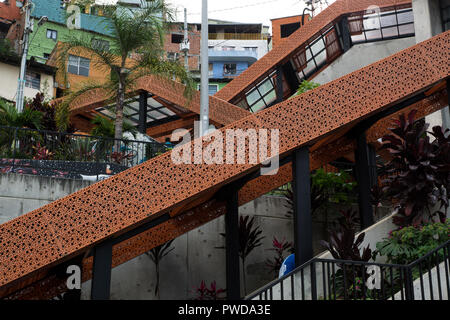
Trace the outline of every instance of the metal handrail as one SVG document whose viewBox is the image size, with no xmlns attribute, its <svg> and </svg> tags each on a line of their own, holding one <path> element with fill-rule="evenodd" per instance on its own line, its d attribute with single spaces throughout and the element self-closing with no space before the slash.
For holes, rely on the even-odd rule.
<svg viewBox="0 0 450 320">
<path fill-rule="evenodd" d="M 413 279 L 413 268 L 422 262 L 426 260 L 439 252 L 439 251 L 444 250 L 444 258 L 443 262 L 446 262 L 446 269 L 447 267 L 447 261 L 450 257 L 449 255 L 445 256 L 445 249 L 449 250 L 450 246 L 450 239 L 418 259 L 406 265 L 372 262 L 318 258 L 314 258 L 305 263 L 278 279 L 273 280 L 264 286 L 245 297 L 245 300 L 251 300 L 259 296 L 262 297 L 264 293 L 267 299 L 267 292 L 270 291 L 272 296 L 274 287 L 278 285 L 283 289 L 283 282 L 291 277 L 291 285 L 293 288 L 293 277 L 301 272 L 303 281 L 303 273 L 309 267 L 311 271 L 311 288 L 310 293 L 313 300 L 317 300 L 316 275 L 315 264 L 331 264 L 333 268 L 346 265 L 355 267 L 368 266 L 375 266 L 385 270 L 396 270 L 399 272 L 400 276 L 402 289 L 401 290 L 401 299 L 406 298 L 408 301 L 414 299 L 414 295 L 413 284 L 415 279 Z M 434 265 L 428 268 L 430 273 L 431 268 L 439 267 Z M 439 297 L 443 293 L 439 290 Z M 421 269 L 420 279 L 423 275 Z M 446 279 L 448 285 L 450 280 Z M 325 279 L 330 282 L 330 278 Z M 283 292 L 280 296 L 284 297 Z M 405 279 L 401 279 L 404 275 Z M 344 288 L 344 292 L 348 289 Z M 295 296 L 292 291 L 292 296 Z"/>
</svg>

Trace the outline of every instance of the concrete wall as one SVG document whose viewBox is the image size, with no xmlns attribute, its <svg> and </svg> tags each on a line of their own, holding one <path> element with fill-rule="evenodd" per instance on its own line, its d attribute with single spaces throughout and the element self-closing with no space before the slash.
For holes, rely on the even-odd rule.
<svg viewBox="0 0 450 320">
<path fill-rule="evenodd" d="M 346 52 L 333 62 L 333 63 L 311 80 L 320 84 L 324 84 L 350 73 L 389 56 L 416 44 L 416 41 L 414 37 L 409 37 L 407 38 L 403 38 L 369 43 L 365 43 L 354 45 L 350 50 Z"/>
<path fill-rule="evenodd" d="M 208 283 L 216 280 L 218 288 L 225 288 L 226 284 L 225 271 L 225 250 L 220 248 L 225 245 L 225 238 L 220 235 L 225 229 L 223 216 L 176 239 L 173 243 L 174 250 L 161 261 L 160 268 L 160 281 L 161 285 L 160 294 L 161 299 L 189 299 L 195 296 L 192 291 L 204 280 Z M 286 202 L 285 198 L 274 196 L 264 196 L 239 208 L 240 215 L 246 215 L 255 216 L 255 224 L 260 226 L 264 236 L 261 246 L 256 248 L 248 257 L 246 264 L 246 272 L 247 294 L 276 278 L 270 273 L 265 263 L 266 259 L 274 257 L 274 253 L 266 249 L 272 248 L 272 240 L 275 235 L 280 240 L 284 238 L 291 242 L 293 238 L 293 228 L 291 219 L 286 216 L 287 210 L 284 206 Z M 154 291 L 156 282 L 155 275 L 155 266 L 148 256 L 142 255 L 112 270 L 111 299 L 155 299 Z M 90 280 L 82 286 L 82 299 L 90 299 Z M 240 287 L 243 295 L 243 286 Z"/>
<path fill-rule="evenodd" d="M 15 174 L 0 174 L 0 224 L 15 218 L 74 192 L 89 185 L 89 181 L 66 179 L 35 176 L 31 175 Z"/>
<path fill-rule="evenodd" d="M 437 0 L 413 0 L 412 5 L 414 17 L 414 25 L 416 41 L 418 43 L 428 39 L 442 32 L 443 32 L 439 1 Z M 447 107 L 432 114 L 426 117 L 426 121 L 430 124 L 430 128 L 437 125 L 443 126 L 445 128 L 450 128 L 450 112 L 448 107 Z"/>
<path fill-rule="evenodd" d="M 20 67 L 0 62 L 0 72 L 1 76 L 0 83 L 0 97 L 4 98 L 11 101 L 15 101 L 17 93 L 18 80 L 20 72 Z M 25 97 L 29 98 L 33 98 L 39 91 L 44 91 L 46 85 L 47 87 L 45 93 L 46 98 L 53 98 L 53 88 L 54 82 L 53 75 L 49 75 L 44 73 L 40 73 L 41 77 L 40 84 L 40 90 L 35 89 L 24 86 L 24 93 Z M 35 72 L 34 70 L 30 70 L 31 72 Z"/>
</svg>

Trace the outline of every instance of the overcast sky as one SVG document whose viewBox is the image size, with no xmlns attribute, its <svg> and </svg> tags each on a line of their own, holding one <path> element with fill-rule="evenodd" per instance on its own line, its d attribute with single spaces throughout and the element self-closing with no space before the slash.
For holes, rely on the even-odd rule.
<svg viewBox="0 0 450 320">
<path fill-rule="evenodd" d="M 270 26 L 270 19 L 301 14 L 304 7 L 304 0 L 208 0 L 208 6 L 209 18 L 237 22 L 263 23 L 265 25 Z M 168 0 L 166 1 L 178 9 L 177 21 L 184 21 L 183 11 L 185 6 L 188 11 L 188 23 L 195 23 L 201 22 L 201 8 L 202 0 Z"/>
</svg>

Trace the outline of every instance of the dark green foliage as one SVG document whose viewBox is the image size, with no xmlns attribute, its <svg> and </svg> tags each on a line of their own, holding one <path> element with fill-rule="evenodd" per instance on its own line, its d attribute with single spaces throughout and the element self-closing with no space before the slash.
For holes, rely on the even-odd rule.
<svg viewBox="0 0 450 320">
<path fill-rule="evenodd" d="M 18 57 L 13 48 L 12 43 L 11 45 L 11 40 L 7 39 L 0 39 L 0 58 L 17 57 Z"/>
<path fill-rule="evenodd" d="M 356 228 L 358 221 L 358 217 L 357 213 L 350 210 L 347 211 L 341 211 L 342 217 L 339 219 L 337 228 L 334 230 L 330 230 L 330 238 L 329 242 L 325 241 L 321 241 L 321 243 L 332 255 L 336 259 L 342 260 L 363 261 L 368 262 L 373 254 L 369 246 L 360 251 L 360 247 L 365 237 L 365 232 L 360 233 L 358 237 L 356 237 Z"/>
<path fill-rule="evenodd" d="M 35 97 L 31 100 L 27 102 L 25 108 L 31 110 L 39 112 L 42 114 L 41 125 L 41 129 L 45 130 L 54 131 L 58 131 L 55 118 L 56 108 L 49 103 L 45 101 L 45 98 L 43 94 L 38 92 Z"/>
<path fill-rule="evenodd" d="M 321 84 L 310 81 L 304 80 L 302 82 L 297 90 L 297 95 L 299 95 L 310 90 L 312 90 L 320 86 L 320 85 Z"/>
<path fill-rule="evenodd" d="M 410 226 L 391 232 L 388 238 L 376 244 L 377 249 L 376 254 L 387 257 L 387 262 L 395 264 L 408 264 L 420 258 L 426 254 L 449 240 L 450 232 L 450 222 L 443 223 L 439 222 L 425 225 L 421 227 Z"/>
<path fill-rule="evenodd" d="M 450 137 L 446 137 L 441 127 L 434 127 L 431 134 L 436 138 L 432 143 L 427 133 L 428 125 L 423 121 L 413 121 L 417 110 L 412 110 L 406 118 L 403 113 L 395 123 L 396 127 L 392 129 L 390 134 L 383 137 L 383 148 L 388 149 L 392 157 L 388 165 L 390 176 L 383 182 L 385 195 L 398 207 L 398 214 L 393 221 L 400 226 L 419 225 L 431 221 L 435 216 L 439 216 L 441 220 L 445 219 L 445 210 L 448 206 L 449 197 L 450 173 L 449 163 Z M 432 212 L 436 206 L 440 206 L 440 210 Z"/>
<path fill-rule="evenodd" d="M 341 211 L 342 216 L 339 220 L 337 225 L 334 230 L 329 231 L 330 242 L 325 241 L 321 241 L 322 246 L 329 250 L 334 259 L 340 260 L 359 261 L 368 262 L 372 256 L 372 252 L 368 244 L 361 252 L 360 247 L 365 237 L 365 232 L 356 237 L 356 231 L 359 219 L 357 213 L 350 210 L 347 211 Z M 341 299 L 346 296 L 358 299 L 365 299 L 370 298 L 371 293 L 363 289 L 364 284 L 361 281 L 366 269 L 362 266 L 347 267 L 346 270 L 344 264 L 338 262 L 339 269 L 332 277 L 332 281 L 336 288 L 336 299 Z"/>
<path fill-rule="evenodd" d="M 110 138 L 114 138 L 115 134 L 115 128 L 114 123 L 113 121 L 99 115 L 96 115 L 92 121 L 90 122 L 95 125 L 93 129 L 92 129 L 90 134 L 93 136 L 106 137 Z M 132 133 L 136 132 L 136 128 L 124 121 L 123 126 L 123 131 L 126 132 L 132 132 Z"/>
<path fill-rule="evenodd" d="M 245 260 L 248 255 L 257 247 L 262 246 L 261 240 L 265 237 L 261 236 L 262 232 L 259 226 L 254 226 L 255 217 L 250 218 L 249 216 L 241 216 L 239 220 L 239 254 L 242 260 Z"/>
<path fill-rule="evenodd" d="M 5 126 L 36 129 L 40 129 L 42 124 L 42 113 L 38 111 L 27 108 L 24 108 L 22 112 L 18 112 L 16 108 L 13 104 L 0 99 L 0 125 Z"/>
<path fill-rule="evenodd" d="M 319 208 L 326 208 L 338 204 L 343 204 L 345 205 L 350 204 L 354 201 L 354 197 L 356 185 L 349 174 L 342 170 L 338 173 L 331 172 L 327 172 L 322 168 L 320 168 L 311 175 L 311 214 L 314 215 Z M 288 204 L 287 208 L 289 209 L 288 214 L 293 215 L 293 197 L 292 186 L 290 186 L 285 193 Z"/>
</svg>

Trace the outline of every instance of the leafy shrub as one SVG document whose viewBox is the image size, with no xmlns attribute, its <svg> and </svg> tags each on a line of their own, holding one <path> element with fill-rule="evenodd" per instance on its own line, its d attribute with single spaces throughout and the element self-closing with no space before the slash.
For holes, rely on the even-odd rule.
<svg viewBox="0 0 450 320">
<path fill-rule="evenodd" d="M 437 223 L 432 223 L 419 227 L 411 226 L 399 229 L 390 233 L 389 237 L 376 244 L 376 254 L 387 257 L 388 263 L 401 264 L 408 264 L 418 259 L 442 244 L 449 240 L 450 234 L 450 222 L 443 223 L 439 222 Z"/>
<path fill-rule="evenodd" d="M 243 268 L 243 279 L 244 293 L 247 294 L 246 285 L 245 269 L 245 265 L 246 259 L 251 252 L 257 247 L 261 246 L 263 244 L 261 242 L 264 237 L 265 236 L 261 236 L 262 232 L 260 226 L 254 225 L 255 221 L 255 217 L 250 218 L 249 216 L 239 216 L 239 256 L 241 260 Z M 226 237 L 226 233 L 220 233 L 221 236 Z M 219 248 L 224 248 L 223 246 Z"/>
<path fill-rule="evenodd" d="M 383 137 L 384 148 L 388 149 L 393 159 L 388 164 L 390 176 L 383 183 L 387 197 L 397 206 L 398 213 L 393 222 L 400 226 L 418 225 L 429 222 L 436 216 L 440 217 L 442 222 L 445 217 L 443 208 L 448 208 L 450 193 L 450 136 L 442 130 L 440 126 L 433 127 L 431 135 L 436 138 L 432 143 L 427 132 L 428 125 L 423 121 L 413 121 L 417 110 L 413 110 L 406 118 L 403 113 L 395 123 L 396 127 L 392 129 L 390 134 Z M 439 204 L 440 210 L 432 212 L 433 208 Z"/>
<path fill-rule="evenodd" d="M 320 85 L 321 84 L 310 81 L 304 80 L 302 82 L 297 90 L 297 95 L 299 95 L 310 90 L 312 90 L 320 86 Z"/>
<path fill-rule="evenodd" d="M 270 270 L 270 273 L 274 273 L 277 274 L 277 273 L 280 269 L 283 262 L 286 257 L 285 256 L 285 252 L 289 253 L 293 253 L 294 251 L 294 246 L 292 242 L 289 242 L 284 239 L 280 241 L 275 237 L 274 236 L 272 244 L 272 248 L 266 250 L 268 250 L 275 251 L 275 255 L 272 259 L 268 259 L 266 260 L 266 264 Z"/>
<path fill-rule="evenodd" d="M 338 222 L 338 227 L 334 230 L 330 230 L 330 241 L 321 241 L 322 246 L 329 250 L 332 255 L 335 259 L 342 260 L 362 261 L 366 262 L 370 260 L 372 253 L 369 245 L 360 252 L 360 247 L 365 237 L 365 233 L 363 232 L 356 238 L 356 228 L 358 220 L 358 214 L 349 209 L 348 211 L 341 211 L 342 217 Z"/>
<path fill-rule="evenodd" d="M 211 288 L 208 288 L 204 280 L 202 280 L 200 286 L 196 288 L 195 287 L 194 293 L 197 296 L 193 299 L 196 300 L 222 300 L 226 298 L 222 295 L 227 291 L 221 288 L 217 288 L 216 281 L 211 282 L 210 287 Z"/>
<path fill-rule="evenodd" d="M 338 173 L 332 172 L 327 172 L 322 168 L 318 168 L 311 176 L 311 214 L 313 215 L 321 208 L 326 208 L 331 205 L 340 204 L 351 204 L 353 201 L 355 192 L 356 182 L 354 182 L 349 174 L 342 170 Z M 292 186 L 290 186 L 285 193 L 288 204 L 288 214 L 293 215 L 293 197 Z"/>
</svg>

